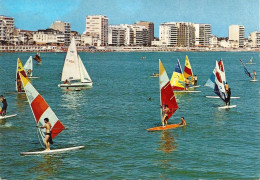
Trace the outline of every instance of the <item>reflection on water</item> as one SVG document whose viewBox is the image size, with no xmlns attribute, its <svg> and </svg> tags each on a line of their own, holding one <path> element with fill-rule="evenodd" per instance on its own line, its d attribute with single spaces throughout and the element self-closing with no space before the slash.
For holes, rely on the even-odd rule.
<svg viewBox="0 0 260 180">
<path fill-rule="evenodd" d="M 60 97 L 62 97 L 62 101 L 66 101 L 63 103 L 62 103 L 64 107 L 71 109 L 76 109 L 80 104 L 81 106 L 82 100 L 83 98 L 84 100 L 83 92 L 69 91 L 67 92 L 66 92 Z"/>
<path fill-rule="evenodd" d="M 176 150 L 177 146 L 177 144 L 174 138 L 174 137 L 170 131 L 162 131 L 160 145 L 159 150 L 160 150 L 165 153 L 169 153 L 175 150 Z"/>
<path fill-rule="evenodd" d="M 59 173 L 59 169 L 61 166 L 62 162 L 60 158 L 54 155 L 51 155 L 47 154 L 43 156 L 42 161 L 40 161 L 37 163 L 35 163 L 35 166 L 31 168 L 28 168 L 28 173 L 33 173 L 37 172 L 38 176 L 38 177 L 34 179 L 49 179 L 51 177 L 55 176 L 55 173 L 56 175 L 58 171 Z M 41 157 L 40 155 L 39 158 Z"/>
<path fill-rule="evenodd" d="M 25 110 L 25 108 L 28 102 L 27 103 L 27 98 L 25 93 L 17 93 L 17 97 L 16 95 L 17 98 L 16 103 L 17 111 L 22 112 L 26 111 Z"/>
</svg>

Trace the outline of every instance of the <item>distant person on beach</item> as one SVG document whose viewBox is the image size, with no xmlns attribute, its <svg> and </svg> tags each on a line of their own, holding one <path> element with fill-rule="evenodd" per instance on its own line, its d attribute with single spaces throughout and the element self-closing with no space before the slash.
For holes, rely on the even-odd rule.
<svg viewBox="0 0 260 180">
<path fill-rule="evenodd" d="M 180 121 L 179 125 L 186 126 L 187 124 L 184 118 L 185 117 L 181 117 L 181 123 Z"/>
<path fill-rule="evenodd" d="M 227 96 L 226 101 L 225 100 L 226 105 L 230 105 L 231 93 L 231 88 L 229 88 L 227 92 Z"/>
<path fill-rule="evenodd" d="M 163 126 L 167 126 L 167 122 L 166 118 L 167 118 L 170 111 L 169 107 L 167 106 L 169 105 L 165 105 L 163 109 L 163 113 L 164 113 L 162 120 L 162 124 Z"/>
<path fill-rule="evenodd" d="M 196 74 L 193 78 L 194 82 L 194 86 L 197 86 L 197 78 Z"/>
<path fill-rule="evenodd" d="M 0 101 L 2 102 L 3 106 L 2 107 L 1 114 L 2 116 L 6 116 L 7 108 L 8 105 L 6 99 L 2 94 L 0 97 Z"/>
<path fill-rule="evenodd" d="M 53 143 L 51 135 L 51 127 L 52 127 L 50 123 L 48 118 L 46 118 L 44 119 L 45 125 L 40 127 L 40 128 L 44 129 L 45 127 L 46 131 L 45 134 L 45 138 L 44 142 L 46 146 L 46 151 L 49 151 L 50 149 L 50 144 L 54 144 Z"/>
</svg>

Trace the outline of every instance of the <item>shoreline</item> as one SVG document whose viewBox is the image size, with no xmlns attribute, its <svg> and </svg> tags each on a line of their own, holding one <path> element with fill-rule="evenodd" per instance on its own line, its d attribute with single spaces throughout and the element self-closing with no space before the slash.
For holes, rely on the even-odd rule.
<svg viewBox="0 0 260 180">
<path fill-rule="evenodd" d="M 104 52 L 260 52 L 260 48 L 232 48 L 212 47 L 213 48 L 207 47 L 151 47 L 133 46 L 129 46 L 113 47 L 109 46 L 103 47 L 86 47 L 78 46 L 77 49 L 78 52 L 87 52 L 91 53 Z M 31 45 L 9 46 L 1 46 L 0 44 L 0 53 L 6 53 L 27 52 L 51 52 L 58 53 L 67 52 L 68 47 L 66 46 L 35 46 Z"/>
</svg>

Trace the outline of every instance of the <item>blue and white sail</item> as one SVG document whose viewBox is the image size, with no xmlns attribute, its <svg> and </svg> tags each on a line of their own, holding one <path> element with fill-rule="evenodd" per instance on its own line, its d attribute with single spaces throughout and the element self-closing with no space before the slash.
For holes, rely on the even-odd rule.
<svg viewBox="0 0 260 180">
<path fill-rule="evenodd" d="M 240 60 L 241 63 L 244 69 L 245 74 L 248 75 L 253 81 L 253 76 L 252 78 L 251 74 L 247 69 L 242 60 Z"/>
</svg>

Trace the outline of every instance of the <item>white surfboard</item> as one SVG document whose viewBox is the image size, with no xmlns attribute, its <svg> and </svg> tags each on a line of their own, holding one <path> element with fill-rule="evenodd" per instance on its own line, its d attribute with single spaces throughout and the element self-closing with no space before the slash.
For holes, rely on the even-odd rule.
<svg viewBox="0 0 260 180">
<path fill-rule="evenodd" d="M 257 82 L 259 80 L 250 80 L 250 82 Z"/>
<path fill-rule="evenodd" d="M 11 114 L 13 115 L 1 116 L 0 115 L 0 120 L 3 119 L 5 119 L 17 116 L 17 114 Z"/>
<path fill-rule="evenodd" d="M 189 90 L 187 91 L 181 90 L 183 91 L 174 91 L 174 93 L 179 93 L 177 92 L 186 93 L 198 93 L 202 91 L 193 91 Z"/>
<path fill-rule="evenodd" d="M 227 109 L 234 108 L 238 105 L 226 105 L 224 106 L 220 106 L 217 108 L 222 109 Z"/>
<path fill-rule="evenodd" d="M 27 78 L 32 79 L 37 79 L 41 77 L 39 77 L 31 76 L 33 77 L 28 76 L 30 77 Z"/>
<path fill-rule="evenodd" d="M 191 86 L 188 88 L 197 88 L 201 86 L 202 85 L 199 85 L 195 86 Z"/>
<path fill-rule="evenodd" d="M 219 99 L 221 97 L 217 96 L 206 96 L 206 98 L 208 98 Z M 231 97 L 231 99 L 239 99 L 241 97 Z"/>
<path fill-rule="evenodd" d="M 245 63 L 248 64 L 257 64 L 255 63 Z"/>
<path fill-rule="evenodd" d="M 34 155 L 47 154 L 56 153 L 60 153 L 73 150 L 82 149 L 86 146 L 77 146 L 75 147 L 71 147 L 67 148 L 57 149 L 47 151 L 43 151 L 27 152 L 21 152 L 20 155 Z"/>
</svg>

